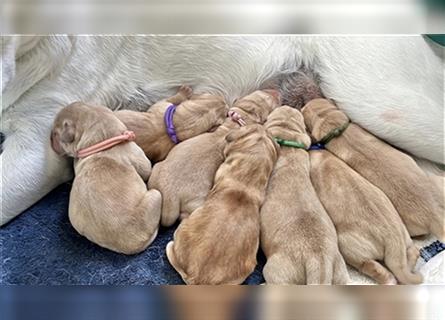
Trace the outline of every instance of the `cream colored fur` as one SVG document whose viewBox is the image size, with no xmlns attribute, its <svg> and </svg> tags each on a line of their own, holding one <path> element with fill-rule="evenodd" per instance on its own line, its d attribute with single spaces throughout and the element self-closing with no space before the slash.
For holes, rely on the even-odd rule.
<svg viewBox="0 0 445 320">
<path fill-rule="evenodd" d="M 303 117 L 299 111 L 287 106 L 283 106 L 274 110 L 269 116 L 265 125 L 266 129 L 273 137 L 300 142 L 305 145 L 306 149 L 281 146 L 280 154 L 267 188 L 266 199 L 261 209 L 261 246 L 267 258 L 267 263 L 262 271 L 267 284 L 345 284 L 349 281 L 345 262 L 339 251 L 336 231 L 333 224 L 317 196 L 310 180 L 310 169 L 309 156 L 307 150 L 312 142 L 306 132 Z"/>
<path fill-rule="evenodd" d="M 261 125 L 255 124 L 246 126 L 227 135 L 226 139 L 228 143 L 224 150 L 225 160 L 216 173 L 214 186 L 204 204 L 181 223 L 174 235 L 174 240 L 167 245 L 167 256 L 170 262 L 179 273 L 187 284 L 241 284 L 255 268 L 260 232 L 259 211 L 264 199 L 268 181 L 278 155 L 277 146 Z"/>
<path fill-rule="evenodd" d="M 426 175 L 411 157 L 379 139 L 352 122 L 342 135 L 328 143 L 325 147 L 385 193 L 399 213 L 411 236 L 417 236 L 432 233 L 441 240 L 445 242 L 445 217 L 443 185 L 439 186 L 439 180 L 443 183 L 443 178 Z M 315 99 L 308 103 L 303 110 L 306 123 L 316 142 L 333 129 L 340 126 L 349 120 L 346 114 L 339 110 L 335 105 L 324 99 Z M 418 137 L 418 142 L 422 144 L 422 137 Z"/>
<path fill-rule="evenodd" d="M 117 252 L 128 254 L 133 254 L 143 251 L 155 238 L 158 230 L 162 199 L 161 194 L 156 190 L 147 190 L 146 182 L 150 174 L 151 165 L 141 149 L 133 142 L 124 142 L 104 151 L 99 152 L 82 159 L 75 159 L 74 163 L 75 177 L 70 195 L 69 212 L 69 219 L 73 226 L 79 233 L 98 245 Z M 61 110 L 55 120 L 52 135 L 52 141 L 53 149 L 59 154 L 74 157 L 79 150 L 90 146 L 109 138 L 122 134 L 127 128 L 110 110 L 104 107 L 87 106 L 81 103 L 74 103 Z"/>
<path fill-rule="evenodd" d="M 214 177 L 218 167 L 224 162 L 223 151 L 226 144 L 224 137 L 231 131 L 239 129 L 239 125 L 228 118 L 215 132 L 206 133 L 179 144 L 172 150 L 165 160 L 155 165 L 149 181 L 149 186 L 158 190 L 163 194 L 163 201 L 161 221 L 162 226 L 172 226 L 182 213 L 185 217 L 202 205 L 213 184 Z M 264 123 L 270 113 L 280 102 L 270 94 L 264 91 L 257 91 L 237 101 L 232 109 L 239 113 L 247 123 Z"/>
<path fill-rule="evenodd" d="M 127 110 L 117 111 L 116 116 L 126 125 L 128 129 L 134 131 L 136 135 L 136 142 L 142 149 L 150 160 L 156 162 L 165 159 L 168 153 L 175 145 L 167 134 L 164 119 L 164 115 L 168 107 L 172 104 L 178 105 L 173 116 L 173 121 L 178 139 L 181 142 L 198 135 L 213 129 L 224 122 L 228 108 L 222 96 L 206 94 L 192 96 L 192 89 L 186 86 L 181 86 L 177 94 L 169 98 L 156 103 L 146 112 L 140 112 Z"/>
<path fill-rule="evenodd" d="M 342 161 L 326 150 L 309 151 L 311 164 L 310 176 L 315 189 L 323 205 L 333 221 L 338 235 L 340 251 L 348 264 L 374 279 L 381 284 L 394 284 L 398 281 L 403 284 L 417 284 L 422 282 L 422 275 L 413 272 L 419 253 L 418 249 L 414 246 L 406 228 L 391 202 L 382 191 L 373 185 Z M 377 261 L 385 261 L 386 268 Z"/>
</svg>

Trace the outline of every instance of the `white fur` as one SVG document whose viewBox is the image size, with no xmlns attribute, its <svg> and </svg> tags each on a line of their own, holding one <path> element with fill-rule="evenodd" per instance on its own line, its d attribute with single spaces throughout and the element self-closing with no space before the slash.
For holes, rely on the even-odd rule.
<svg viewBox="0 0 445 320">
<path fill-rule="evenodd" d="M 192 86 L 196 92 L 218 92 L 224 94 L 229 102 L 258 88 L 266 81 L 280 74 L 295 71 L 303 64 L 320 73 L 324 93 L 331 98 L 354 120 L 373 133 L 417 156 L 443 163 L 443 62 L 426 41 L 421 36 L 401 37 L 324 37 L 268 36 L 196 37 L 153 36 L 121 37 L 52 36 L 48 37 L 2 37 L 2 70 L 2 131 L 7 135 L 1 156 L 2 170 L 2 208 L 0 224 L 4 224 L 34 203 L 57 185 L 69 179 L 72 175 L 69 162 L 54 155 L 49 145 L 49 133 L 53 118 L 61 107 L 76 100 L 103 104 L 113 108 L 145 109 L 150 104 L 173 93 L 174 87 L 184 84 Z"/>
</svg>

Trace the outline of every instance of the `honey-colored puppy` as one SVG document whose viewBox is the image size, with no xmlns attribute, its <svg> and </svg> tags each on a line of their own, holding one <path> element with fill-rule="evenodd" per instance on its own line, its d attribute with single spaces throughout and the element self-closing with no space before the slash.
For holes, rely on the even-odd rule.
<svg viewBox="0 0 445 320">
<path fill-rule="evenodd" d="M 310 176 L 315 189 L 323 205 L 333 221 L 338 235 L 340 251 L 348 264 L 374 279 L 381 284 L 397 284 L 396 278 L 402 284 L 417 284 L 422 282 L 422 275 L 412 272 L 419 253 L 415 247 L 400 217 L 391 202 L 381 190 L 368 181 L 342 161 L 328 151 L 323 150 L 309 152 L 311 164 Z M 382 265 L 377 261 L 384 261 L 389 270 Z"/>
<path fill-rule="evenodd" d="M 182 277 L 187 284 L 241 284 L 255 268 L 260 233 L 259 211 L 263 202 L 268 181 L 278 155 L 277 146 L 261 125 L 254 124 L 244 127 L 228 134 L 226 138 L 228 143 L 224 150 L 225 160 L 216 173 L 214 185 L 203 206 L 199 208 L 180 224 L 174 235 L 174 240 L 168 244 L 166 250 L 169 261 Z"/>
<path fill-rule="evenodd" d="M 149 181 L 149 186 L 158 190 L 163 194 L 163 202 L 161 220 L 161 226 L 172 226 L 180 215 L 186 216 L 202 205 L 213 184 L 215 173 L 224 160 L 223 151 L 226 144 L 225 137 L 231 130 L 237 130 L 240 124 L 228 117 L 224 123 L 215 131 L 211 133 L 205 133 L 177 145 L 169 154 L 165 160 L 155 165 Z M 257 123 L 261 124 L 265 122 L 270 112 L 279 105 L 280 99 L 277 91 L 271 90 L 265 90 L 252 93 L 237 101 L 230 110 L 240 116 L 245 123 L 250 124 Z"/>
<path fill-rule="evenodd" d="M 278 138 L 278 142 L 281 146 L 279 157 L 269 182 L 266 195 L 266 199 L 261 209 L 261 246 L 267 258 L 267 262 L 263 270 L 264 278 L 268 284 L 346 284 L 349 278 L 344 260 L 339 251 L 336 231 L 333 224 L 318 198 L 310 180 L 310 167 L 308 149 L 311 143 L 311 138 L 306 133 L 303 116 L 298 110 L 287 106 L 283 106 L 274 110 L 269 116 L 265 125 L 266 129 L 273 137 Z"/>
<path fill-rule="evenodd" d="M 155 104 L 146 112 L 139 112 L 127 110 L 123 110 L 115 112 L 116 116 L 127 126 L 128 130 L 135 132 L 136 136 L 135 142 L 140 146 L 150 160 L 156 162 L 163 160 L 175 145 L 171 137 L 168 135 L 164 117 L 168 107 L 172 105 L 176 105 L 175 111 L 172 117 L 172 121 L 174 125 L 178 142 L 184 141 L 191 138 L 213 129 L 222 124 L 225 120 L 228 108 L 224 100 L 221 96 L 206 94 L 192 96 L 192 89 L 186 86 L 182 86 L 176 95 L 167 99 L 160 101 Z"/>
<path fill-rule="evenodd" d="M 79 233 L 98 245 L 120 253 L 133 254 L 140 252 L 148 246 L 156 236 L 159 224 L 162 200 L 161 194 L 156 190 L 147 191 L 146 182 L 151 172 L 151 165 L 141 149 L 133 142 L 123 142 L 109 149 L 92 154 L 84 158 L 77 158 L 80 150 L 90 147 L 107 139 L 121 135 L 127 128 L 108 108 L 88 106 L 81 103 L 74 103 L 62 109 L 55 119 L 52 135 L 52 146 L 57 153 L 71 157 L 75 157 L 74 163 L 75 177 L 70 195 L 69 210 L 69 218 L 73 226 Z"/>
<path fill-rule="evenodd" d="M 422 171 L 411 157 L 380 140 L 352 122 L 346 128 L 343 133 L 326 144 L 326 148 L 342 160 L 385 193 L 398 211 L 411 236 L 417 236 L 432 233 L 442 241 L 445 241 L 445 216 L 443 188 L 439 188 L 435 182 Z M 309 102 L 302 111 L 308 128 L 316 141 L 321 140 L 336 129 L 340 128 L 349 122 L 349 118 L 333 104 L 324 99 L 316 99 Z"/>
</svg>

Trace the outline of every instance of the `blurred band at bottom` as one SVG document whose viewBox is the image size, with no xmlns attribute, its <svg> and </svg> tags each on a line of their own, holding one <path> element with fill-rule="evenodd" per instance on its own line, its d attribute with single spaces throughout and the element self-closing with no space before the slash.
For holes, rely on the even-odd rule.
<svg viewBox="0 0 445 320">
<path fill-rule="evenodd" d="M 227 320 L 322 319 L 360 320 L 365 319 L 391 320 L 420 319 L 445 319 L 445 308 L 443 308 L 443 298 L 445 294 L 445 286 L 351 286 L 347 287 L 323 286 L 262 286 L 258 287 L 238 286 L 203 286 L 135 287 L 4 287 L 0 288 L 0 308 L 3 320 L 44 320 L 58 319 L 69 320 L 73 319 L 116 320 L 124 319 L 185 320 Z"/>
</svg>

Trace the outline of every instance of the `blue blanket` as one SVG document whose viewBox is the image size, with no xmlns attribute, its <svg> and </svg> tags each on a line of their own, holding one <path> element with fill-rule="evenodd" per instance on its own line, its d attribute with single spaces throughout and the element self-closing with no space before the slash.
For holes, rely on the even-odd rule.
<svg viewBox="0 0 445 320">
<path fill-rule="evenodd" d="M 175 228 L 161 229 L 157 238 L 146 251 L 138 255 L 130 256 L 115 253 L 95 245 L 77 233 L 70 224 L 68 217 L 68 203 L 70 188 L 70 184 L 64 184 L 57 188 L 36 204 L 4 227 L 0 229 L 0 246 L 1 250 L 0 283 L 5 284 L 47 285 L 70 284 L 136 284 L 140 285 L 153 284 L 179 284 L 183 283 L 180 277 L 168 262 L 165 253 L 165 246 L 172 238 Z M 258 259 L 259 263 L 253 274 L 246 280 L 246 284 L 258 284 L 263 282 L 261 271 L 265 261 L 264 255 L 259 252 Z"/>
</svg>

